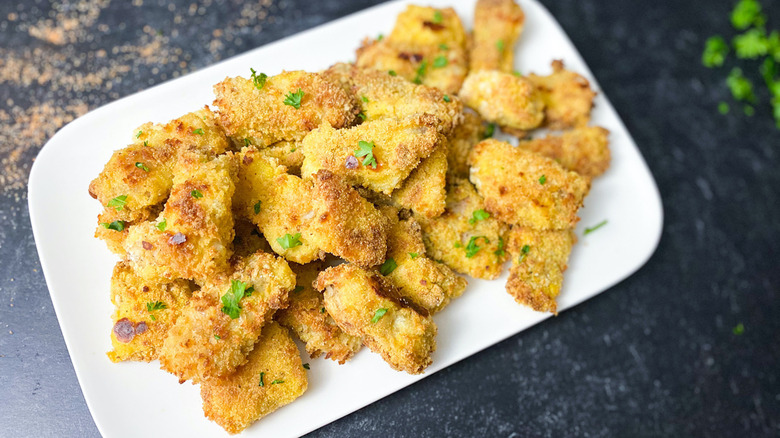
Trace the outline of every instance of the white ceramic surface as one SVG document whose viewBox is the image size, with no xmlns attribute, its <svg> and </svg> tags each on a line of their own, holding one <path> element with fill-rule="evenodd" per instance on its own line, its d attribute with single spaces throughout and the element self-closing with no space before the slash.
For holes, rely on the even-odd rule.
<svg viewBox="0 0 780 438">
<path fill-rule="evenodd" d="M 335 62 L 354 60 L 353 52 L 363 36 L 390 32 L 396 16 L 410 2 L 398 1 L 377 6 L 249 52 L 184 77 L 154 87 L 92 111 L 61 129 L 42 149 L 32 169 L 29 182 L 29 208 L 34 234 L 47 284 L 73 364 L 88 405 L 100 432 L 106 437 L 173 436 L 202 437 L 227 436 L 221 428 L 203 417 L 198 386 L 178 383 L 175 377 L 158 369 L 158 363 L 111 363 L 104 353 L 110 349 L 111 311 L 108 282 L 116 259 L 93 234 L 100 205 L 89 196 L 86 188 L 115 150 L 129 143 L 135 127 L 146 121 L 163 122 L 212 102 L 212 85 L 228 76 L 248 76 L 250 66 L 272 75 L 284 69 L 321 70 Z M 494 282 L 471 280 L 466 293 L 435 318 L 439 331 L 433 365 L 420 377 L 392 371 L 379 357 L 364 349 L 344 367 L 324 359 L 310 360 L 309 389 L 300 399 L 263 419 L 243 433 L 248 437 L 295 437 L 337 419 L 550 317 L 515 304 L 503 289 L 506 275 Z M 612 167 L 592 185 L 577 232 L 579 240 L 573 251 L 559 303 L 561 311 L 594 296 L 632 274 L 647 261 L 657 246 L 662 226 L 662 209 L 658 190 L 634 142 L 605 95 L 598 94 L 592 122 L 611 130 Z M 516 50 L 516 66 L 523 72 L 549 73 L 551 59 L 563 59 L 568 67 L 585 75 L 600 90 L 583 60 L 552 16 L 534 0 L 519 0 L 526 14 L 526 27 Z M 454 7 L 470 28 L 475 0 L 428 0 L 422 3 Z M 584 237 L 583 230 L 607 218 L 608 225 Z"/>
</svg>

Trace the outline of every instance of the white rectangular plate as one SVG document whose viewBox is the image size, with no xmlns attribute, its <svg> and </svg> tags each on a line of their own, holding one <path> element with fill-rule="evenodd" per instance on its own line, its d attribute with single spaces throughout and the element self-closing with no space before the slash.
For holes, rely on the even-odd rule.
<svg viewBox="0 0 780 438">
<path fill-rule="evenodd" d="M 158 369 L 157 363 L 111 363 L 104 353 L 109 350 L 112 306 L 109 297 L 110 275 L 116 259 L 93 234 L 100 205 L 87 194 L 88 183 L 100 172 L 114 150 L 128 144 L 134 128 L 146 121 L 164 122 L 212 102 L 212 85 L 229 76 L 248 76 L 250 67 L 271 74 L 294 69 L 317 71 L 339 61 L 354 60 L 353 51 L 363 36 L 390 32 L 396 16 L 410 2 L 399 1 L 380 5 L 252 51 L 203 70 L 122 99 L 91 112 L 64 127 L 43 147 L 32 169 L 29 182 L 29 212 L 42 266 L 65 340 L 87 403 L 101 434 L 107 437 L 170 436 L 206 437 L 227 436 L 221 428 L 203 417 L 198 386 L 180 385 L 175 377 Z M 471 280 L 465 295 L 435 317 L 439 330 L 433 364 L 422 377 L 393 371 L 378 356 L 365 349 L 343 367 L 325 359 L 311 360 L 308 391 L 298 400 L 248 428 L 244 436 L 296 437 L 337 419 L 550 317 L 517 305 L 504 290 L 505 276 L 494 282 Z M 559 303 L 561 311 L 586 300 L 629 276 L 645 263 L 657 246 L 662 227 L 662 208 L 657 188 L 636 146 L 605 95 L 598 95 L 592 121 L 611 130 L 612 168 L 595 182 L 585 203 L 577 233 L 580 240 L 573 251 Z M 563 59 L 566 66 L 587 76 L 598 91 L 598 86 L 581 57 L 552 16 L 534 0 L 520 0 L 526 15 L 526 27 L 516 50 L 516 66 L 523 72 L 549 73 L 552 59 Z M 425 0 L 435 7 L 453 6 L 470 29 L 474 0 Z M 607 219 L 608 225 L 584 237 L 583 229 Z"/>
</svg>

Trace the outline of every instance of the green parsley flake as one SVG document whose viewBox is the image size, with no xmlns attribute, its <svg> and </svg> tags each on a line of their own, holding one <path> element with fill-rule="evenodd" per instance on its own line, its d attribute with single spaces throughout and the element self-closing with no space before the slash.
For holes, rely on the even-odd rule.
<svg viewBox="0 0 780 438">
<path fill-rule="evenodd" d="M 518 263 L 522 263 L 526 258 L 531 249 L 529 245 L 524 245 L 521 249 L 521 253 L 518 259 Z"/>
<path fill-rule="evenodd" d="M 449 50 L 449 48 L 447 44 L 442 43 L 442 44 L 439 45 L 439 49 L 445 51 Z"/>
<path fill-rule="evenodd" d="M 545 184 L 547 180 L 546 175 L 542 175 L 538 180 L 541 185 L 543 185 Z"/>
<path fill-rule="evenodd" d="M 443 68 L 443 67 L 447 66 L 448 62 L 447 58 L 443 55 L 440 55 L 435 58 L 433 62 L 433 66 L 436 68 Z"/>
<path fill-rule="evenodd" d="M 416 71 L 416 75 L 413 81 L 416 84 L 422 84 L 422 80 L 426 73 L 427 65 L 427 61 L 422 61 L 417 70 Z"/>
<path fill-rule="evenodd" d="M 244 145 L 247 146 L 251 145 L 251 143 L 249 139 L 248 138 L 244 138 Z"/>
<path fill-rule="evenodd" d="M 363 112 L 359 112 L 361 113 L 358 113 L 358 117 L 363 121 L 364 121 L 368 118 L 367 117 Z"/>
<path fill-rule="evenodd" d="M 371 320 L 371 323 L 375 324 L 376 323 L 387 313 L 388 309 L 386 308 L 380 308 L 376 310 L 374 315 Z"/>
<path fill-rule="evenodd" d="M 304 363 L 303 366 L 304 369 L 309 370 L 310 370 L 310 366 L 309 363 Z"/>
<path fill-rule="evenodd" d="M 221 338 L 220 336 L 215 334 L 214 337 L 215 339 L 220 340 Z"/>
<path fill-rule="evenodd" d="M 498 247 L 496 251 L 494 251 L 494 254 L 499 257 L 503 257 L 505 255 L 504 244 L 505 246 L 504 239 L 500 236 L 499 235 L 499 240 Z"/>
<path fill-rule="evenodd" d="M 391 76 L 397 76 L 397 73 L 393 70 L 389 70 L 388 73 Z"/>
<path fill-rule="evenodd" d="M 163 218 L 163 220 L 156 225 L 156 228 L 160 231 L 165 231 L 167 227 L 167 219 Z"/>
<path fill-rule="evenodd" d="M 127 195 L 121 195 L 112 199 L 108 202 L 107 207 L 112 207 L 116 209 L 117 211 L 122 210 L 125 205 L 127 201 Z"/>
<path fill-rule="evenodd" d="M 302 99 L 305 93 L 299 88 L 297 92 L 293 93 L 294 92 L 289 92 L 285 97 L 284 104 L 287 105 L 292 106 L 297 109 L 300 109 Z"/>
<path fill-rule="evenodd" d="M 198 198 L 202 198 L 203 196 L 202 192 L 196 189 L 195 189 L 190 192 L 191 196 L 197 199 Z"/>
<path fill-rule="evenodd" d="M 197 135 L 204 135 L 204 130 L 201 128 L 196 128 L 198 129 L 194 129 L 192 132 Z"/>
<path fill-rule="evenodd" d="M 445 94 L 443 98 L 444 101 L 448 103 L 452 101 L 451 100 L 450 96 Z"/>
<path fill-rule="evenodd" d="M 396 262 L 393 258 L 388 258 L 380 267 L 380 273 L 384 276 L 386 276 L 393 272 L 397 267 L 397 263 Z"/>
<path fill-rule="evenodd" d="M 108 229 L 121 232 L 125 229 L 126 225 L 127 224 L 123 221 L 119 220 L 108 223 L 100 223 L 100 225 L 107 229 Z"/>
<path fill-rule="evenodd" d="M 769 42 L 763 29 L 759 29 L 753 28 L 742 34 L 734 37 L 732 41 L 737 57 L 741 59 L 756 59 L 760 56 L 766 55 L 769 50 Z"/>
<path fill-rule="evenodd" d="M 292 248 L 303 245 L 300 239 L 302 233 L 296 233 L 292 235 L 288 233 L 283 236 L 276 239 L 279 244 L 282 248 L 286 250 Z"/>
<path fill-rule="evenodd" d="M 480 209 L 474 211 L 471 218 L 469 220 L 469 224 L 474 224 L 479 221 L 487 219 L 490 217 L 490 213 L 486 212 L 484 209 Z"/>
<path fill-rule="evenodd" d="M 143 133 L 143 131 L 139 130 L 136 135 L 136 138 L 140 138 L 140 137 Z"/>
<path fill-rule="evenodd" d="M 467 258 L 471 258 L 475 256 L 479 252 L 481 248 L 477 244 L 478 239 L 483 238 L 486 244 L 490 244 L 490 240 L 484 236 L 472 236 L 469 241 L 465 248 Z"/>
<path fill-rule="evenodd" d="M 263 387 L 265 386 L 264 381 L 264 372 L 261 372 L 260 374 L 259 385 L 257 386 Z"/>
<path fill-rule="evenodd" d="M 298 293 L 303 291 L 304 290 L 304 286 L 298 285 L 293 289 L 293 293 Z"/>
<path fill-rule="evenodd" d="M 259 214 L 259 213 L 261 209 L 261 200 L 259 200 L 254 204 L 253 209 L 253 210 L 255 214 Z"/>
<path fill-rule="evenodd" d="M 607 224 L 607 220 L 603 220 L 603 221 L 599 223 L 592 227 L 586 228 L 583 234 L 584 235 L 586 235 L 592 232 L 597 230 Z"/>
<path fill-rule="evenodd" d="M 756 0 L 741 0 L 735 5 L 731 15 L 731 22 L 734 27 L 739 30 L 742 30 L 747 28 L 758 21 L 762 21 L 761 12 L 761 4 Z"/>
<path fill-rule="evenodd" d="M 497 48 L 499 52 L 503 52 L 505 48 L 505 45 L 504 40 L 499 40 L 497 41 L 496 42 L 496 48 Z"/>
<path fill-rule="evenodd" d="M 245 295 L 247 283 L 237 280 L 231 280 L 231 285 L 230 290 L 223 295 L 221 299 L 223 306 L 220 310 L 232 319 L 238 319 L 240 312 L 240 301 Z"/>
<path fill-rule="evenodd" d="M 321 307 L 320 312 L 324 314 L 326 311 L 327 310 L 323 307 Z"/>
<path fill-rule="evenodd" d="M 720 114 L 724 115 L 728 114 L 730 108 L 728 104 L 728 103 L 721 101 L 718 105 L 718 110 Z"/>
<path fill-rule="evenodd" d="M 377 38 L 377 41 L 382 41 L 384 39 L 384 35 L 380 33 Z"/>
<path fill-rule="evenodd" d="M 738 323 L 732 330 L 733 334 L 736 335 L 740 335 L 744 334 L 745 330 L 743 323 Z"/>
<path fill-rule="evenodd" d="M 443 20 L 443 16 L 441 12 L 442 11 L 436 10 L 434 13 L 433 19 L 433 23 L 437 24 L 441 24 Z"/>
<path fill-rule="evenodd" d="M 485 129 L 483 133 L 483 139 L 491 138 L 494 135 L 496 126 L 494 123 L 489 123 L 485 128 Z"/>
<path fill-rule="evenodd" d="M 712 36 L 705 41 L 705 48 L 702 57 L 702 62 L 705 67 L 713 67 L 722 66 L 729 51 L 729 46 L 721 36 Z"/>
<path fill-rule="evenodd" d="M 368 103 L 369 101 L 369 100 L 364 94 L 363 96 L 362 94 L 361 99 L 364 103 Z"/>
<path fill-rule="evenodd" d="M 407 254 L 409 255 L 411 259 L 414 259 L 419 256 L 419 254 L 415 252 L 411 252 Z"/>
<path fill-rule="evenodd" d="M 251 78 L 256 89 L 261 90 L 264 86 L 268 77 L 267 75 L 263 73 L 257 74 L 257 72 L 252 68 L 250 68 L 251 74 Z"/>
<path fill-rule="evenodd" d="M 746 105 L 743 107 L 743 111 L 746 116 L 751 117 L 755 114 L 755 110 L 752 106 L 748 105 Z"/>
<path fill-rule="evenodd" d="M 167 308 L 167 306 L 164 302 L 160 301 L 157 301 L 153 302 L 147 302 L 146 304 L 146 308 L 148 312 L 152 312 L 158 310 L 162 310 Z"/>
<path fill-rule="evenodd" d="M 284 383 L 284 380 L 280 379 L 276 379 L 270 383 L 273 385 L 274 384 L 280 384 Z"/>
<path fill-rule="evenodd" d="M 141 169 L 146 172 L 149 172 L 149 168 L 147 166 L 140 162 L 136 162 L 134 166 L 140 169 Z"/>
<path fill-rule="evenodd" d="M 753 85 L 751 81 L 743 76 L 740 68 L 736 67 L 732 69 L 727 78 L 727 84 L 734 98 L 739 101 L 755 102 L 755 96 L 753 90 Z"/>
<path fill-rule="evenodd" d="M 359 141 L 358 144 L 358 149 L 354 151 L 356 158 L 365 157 L 362 163 L 365 166 L 372 166 L 375 170 L 377 166 L 377 162 L 373 154 L 373 149 L 375 146 L 373 142 Z"/>
<path fill-rule="evenodd" d="M 146 147 L 150 146 L 148 144 L 148 140 L 144 140 L 143 145 Z"/>
</svg>

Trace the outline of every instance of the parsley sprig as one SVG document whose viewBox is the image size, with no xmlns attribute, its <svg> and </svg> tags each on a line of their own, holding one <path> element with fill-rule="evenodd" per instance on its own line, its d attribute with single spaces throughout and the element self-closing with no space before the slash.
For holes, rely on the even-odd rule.
<svg viewBox="0 0 780 438">
<path fill-rule="evenodd" d="M 251 78 L 256 89 L 261 90 L 264 86 L 268 77 L 265 73 L 258 73 L 252 68 L 250 68 L 251 74 Z"/>
<path fill-rule="evenodd" d="M 479 221 L 487 219 L 490 217 L 490 213 L 489 213 L 483 209 L 478 209 L 480 210 L 475 210 L 472 215 L 472 219 L 471 217 L 468 222 L 473 225 L 474 224 Z"/>
<path fill-rule="evenodd" d="M 276 239 L 280 246 L 284 249 L 288 249 L 303 245 L 300 239 L 302 233 L 296 233 L 292 235 L 288 233 L 283 236 Z"/>
<path fill-rule="evenodd" d="M 361 163 L 365 166 L 372 166 L 375 170 L 377 166 L 377 162 L 373 154 L 373 149 L 375 146 L 373 142 L 359 141 L 358 144 L 358 149 L 354 151 L 355 157 L 359 158 L 361 157 L 365 157 Z"/>
<path fill-rule="evenodd" d="M 291 106 L 299 110 L 301 106 L 302 99 L 305 94 L 300 87 L 297 92 L 293 93 L 294 92 L 289 92 L 285 97 L 284 104 Z"/>
<path fill-rule="evenodd" d="M 220 310 L 232 319 L 236 319 L 239 317 L 241 308 L 240 303 L 241 299 L 246 295 L 247 289 L 247 284 L 238 280 L 232 280 L 230 290 L 223 295 L 221 299 L 223 306 Z"/>
<path fill-rule="evenodd" d="M 396 262 L 393 258 L 389 258 L 381 265 L 379 269 L 381 274 L 384 276 L 386 276 L 393 272 L 397 267 L 397 263 Z"/>
</svg>

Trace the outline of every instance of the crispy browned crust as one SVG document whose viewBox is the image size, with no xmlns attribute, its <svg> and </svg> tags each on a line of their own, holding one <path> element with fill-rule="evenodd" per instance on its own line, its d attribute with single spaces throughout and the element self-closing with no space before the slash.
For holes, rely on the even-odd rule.
<svg viewBox="0 0 780 438">
<path fill-rule="evenodd" d="M 354 336 L 362 337 L 365 345 L 371 350 L 379 354 L 393 369 L 419 375 L 432 362 L 431 355 L 436 346 L 435 339 L 437 329 L 431 317 L 420 313 L 405 305 L 395 289 L 378 273 L 360 268 L 351 264 L 343 264 L 328 269 L 319 274 L 314 285 L 315 289 L 323 292 L 325 308 L 341 329 Z M 387 309 L 384 315 L 372 322 L 378 309 Z"/>
<path fill-rule="evenodd" d="M 506 256 L 504 248 L 507 227 L 493 217 L 477 221 L 472 221 L 474 212 L 485 209 L 485 204 L 473 186 L 466 179 L 452 178 L 448 184 L 445 212 L 441 216 L 431 219 L 418 215 L 414 216 L 421 226 L 428 257 L 444 264 L 456 271 L 476 278 L 489 279 L 497 278 L 501 274 Z M 469 258 L 467 248 L 473 236 L 478 249 Z"/>
<path fill-rule="evenodd" d="M 590 188 L 590 180 L 564 168 L 552 159 L 493 139 L 487 139 L 476 145 L 470 156 L 471 171 L 470 178 L 484 200 L 485 209 L 501 221 L 511 224 L 540 229 L 572 229 L 578 220 L 577 212 Z"/>
<path fill-rule="evenodd" d="M 528 130 L 539 126 L 544 118 L 544 102 L 540 93 L 534 85 L 527 79 L 505 72 L 483 70 L 470 72 L 465 81 L 459 95 L 464 104 L 478 112 L 483 119 L 514 130 Z"/>
<path fill-rule="evenodd" d="M 177 376 L 181 382 L 192 379 L 196 384 L 208 378 L 227 375 L 246 362 L 246 358 L 260 335 L 262 327 L 269 321 L 276 310 L 287 306 L 288 292 L 295 287 L 295 275 L 284 260 L 269 254 L 259 252 L 237 262 L 232 275 L 213 278 L 191 297 L 190 302 L 182 311 L 181 315 L 170 329 L 159 354 L 161 368 Z M 232 280 L 241 281 L 254 288 L 254 292 L 240 301 L 241 310 L 237 319 L 233 319 L 221 310 L 223 306 L 221 297 L 230 291 Z"/>
<path fill-rule="evenodd" d="M 251 144 L 261 148 L 280 141 L 299 141 L 310 131 L 324 122 L 338 128 L 350 125 L 358 113 L 356 100 L 339 87 L 323 78 L 320 74 L 301 71 L 290 71 L 268 78 L 262 89 L 258 90 L 251 79 L 246 79 L 241 77 L 227 78 L 214 86 L 216 97 L 214 105 L 218 107 L 218 117 L 227 134 L 238 144 L 244 144 L 244 139 L 248 139 Z M 304 93 L 299 109 L 284 103 L 287 95 L 300 90 Z"/>
<path fill-rule="evenodd" d="M 514 297 L 517 302 L 540 312 L 548 312 L 557 313 L 557 306 L 556 299 L 561 290 L 563 279 L 563 273 L 567 267 L 567 263 L 572 247 L 576 240 L 572 229 L 540 231 L 529 228 L 515 226 L 510 230 L 508 249 L 511 255 L 512 264 L 506 286 L 507 292 Z"/>
<path fill-rule="evenodd" d="M 545 104 L 545 118 L 544 125 L 551 129 L 565 129 L 586 126 L 590 119 L 590 113 L 593 106 L 593 100 L 596 94 L 591 88 L 589 81 L 581 75 L 565 69 L 562 61 L 556 59 L 552 64 L 553 73 L 547 76 L 540 76 L 533 74 L 528 75 L 527 79 L 534 84 L 539 91 L 542 99 Z"/>
<path fill-rule="evenodd" d="M 417 85 L 397 76 L 391 76 L 388 72 L 367 68 L 361 68 L 351 64 L 337 63 L 322 73 L 325 78 L 347 90 L 357 97 L 362 111 L 367 121 L 389 118 L 394 119 L 402 119 L 413 115 L 426 113 L 435 116 L 438 120 L 436 127 L 440 133 L 447 135 L 461 122 L 463 105 L 456 96 L 448 96 L 448 102 L 444 98 L 446 93 L 436 88 L 423 85 Z"/>
<path fill-rule="evenodd" d="M 234 236 L 231 203 L 235 187 L 236 167 L 232 153 L 221 155 L 211 160 L 196 152 L 186 151 L 181 154 L 176 166 L 173 188 L 162 213 L 157 221 L 144 222 L 131 227 L 124 244 L 127 257 L 136 273 L 145 278 L 165 277 L 169 279 L 182 278 L 199 280 L 209 278 L 227 270 L 231 242 Z M 163 219 L 166 223 L 165 231 L 161 231 L 157 226 Z"/>
<path fill-rule="evenodd" d="M 182 308 L 186 306 L 193 289 L 193 284 L 185 280 L 161 281 L 153 281 L 145 280 L 134 273 L 128 263 L 120 261 L 115 265 L 111 280 L 111 300 L 115 307 L 112 317 L 114 324 L 123 319 L 128 319 L 136 332 L 128 342 L 126 338 L 120 341 L 115 332 L 111 332 L 112 351 L 107 352 L 108 358 L 114 362 L 127 361 L 150 361 L 155 360 L 169 329 L 179 317 Z M 146 304 L 153 304 L 158 302 L 163 303 L 158 309 L 150 311 Z"/>
<path fill-rule="evenodd" d="M 401 184 L 422 159 L 428 156 L 441 141 L 436 129 L 437 119 L 429 114 L 417 114 L 400 120 L 388 119 L 369 121 L 348 129 L 336 129 L 326 124 L 311 132 L 303 141 L 304 159 L 301 171 L 303 177 L 308 178 L 319 170 L 324 169 L 344 177 L 350 184 L 363 186 L 382 193 L 389 194 Z M 373 142 L 373 156 L 376 161 L 376 169 L 372 165 L 362 164 L 366 157 L 355 157 L 360 141 Z M 355 168 L 347 168 L 346 163 L 349 157 L 353 157 L 358 163 Z"/>
<path fill-rule="evenodd" d="M 315 290 L 312 285 L 320 271 L 326 269 L 323 264 L 315 262 L 305 265 L 292 264 L 291 267 L 296 274 L 297 287 L 290 295 L 290 304 L 286 309 L 278 311 L 275 317 L 276 321 L 288 328 L 305 344 L 305 348 L 311 358 L 316 358 L 323 354 L 327 358 L 342 364 L 349 360 L 362 347 L 362 340 L 358 337 L 350 335 L 342 331 L 330 315 L 324 309 L 322 294 Z"/>
<path fill-rule="evenodd" d="M 209 379 L 201 383 L 201 394 L 205 416 L 218 424 L 231 434 L 236 434 L 247 428 L 250 424 L 300 397 L 306 390 L 308 385 L 306 373 L 303 367 L 298 348 L 286 329 L 272 322 L 263 328 L 261 337 L 247 358 L 247 362 L 229 375 L 222 377 Z M 260 385 L 261 374 L 263 381 Z"/>
<path fill-rule="evenodd" d="M 489 70 L 496 70 L 511 73 L 514 67 L 514 46 L 523 29 L 525 17 L 521 7 L 513 0 L 478 0 L 475 7 L 474 24 L 470 57 L 470 71 Z"/>
<path fill-rule="evenodd" d="M 448 141 L 442 136 L 440 143 L 428 157 L 422 160 L 418 166 L 411 172 L 398 189 L 392 192 L 391 197 L 396 204 L 430 218 L 438 216 L 444 212 L 446 193 L 446 178 L 448 165 L 447 161 Z"/>
<path fill-rule="evenodd" d="M 484 127 L 481 118 L 475 113 L 469 110 L 464 112 L 464 119 L 462 123 L 455 128 L 449 137 L 449 147 L 447 156 L 448 166 L 447 173 L 450 175 L 462 178 L 467 178 L 469 173 L 468 157 L 472 149 L 482 138 L 484 134 Z"/>
<path fill-rule="evenodd" d="M 443 43 L 456 46 L 464 46 L 466 42 L 466 35 L 459 17 L 453 8 L 437 8 L 414 5 L 408 5 L 406 9 L 397 16 L 395 26 L 386 39 L 396 42 L 427 46 L 435 46 Z M 438 14 L 442 20 L 436 20 Z"/>
<path fill-rule="evenodd" d="M 96 228 L 94 237 L 104 240 L 109 250 L 121 256 L 125 255 L 124 243 L 129 233 L 130 227 L 144 222 L 156 218 L 162 210 L 162 205 L 155 205 L 132 211 L 128 209 L 124 209 L 118 210 L 112 207 L 107 207 L 98 216 L 98 225 Z M 120 231 L 108 228 L 114 221 L 121 221 L 124 228 Z"/>
<path fill-rule="evenodd" d="M 608 137 L 609 131 L 600 127 L 580 127 L 559 135 L 549 135 L 543 138 L 520 142 L 518 146 L 556 160 L 564 167 L 586 177 L 594 178 L 604 173 L 609 167 L 611 156 L 608 144 Z"/>
</svg>

